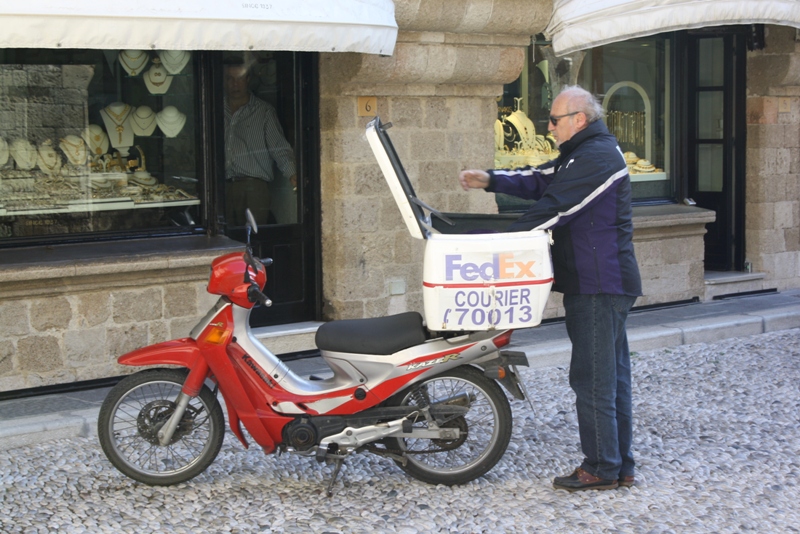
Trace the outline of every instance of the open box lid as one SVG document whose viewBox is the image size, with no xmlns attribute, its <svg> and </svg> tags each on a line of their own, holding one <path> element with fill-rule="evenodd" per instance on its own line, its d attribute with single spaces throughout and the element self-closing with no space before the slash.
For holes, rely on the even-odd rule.
<svg viewBox="0 0 800 534">
<path fill-rule="evenodd" d="M 453 224 L 448 218 L 419 199 L 416 195 L 406 172 L 386 131 L 392 123 L 382 124 L 379 117 L 376 117 L 366 125 L 366 136 L 387 182 L 404 221 L 412 237 L 419 239 L 428 239 L 432 233 L 440 233 L 431 225 L 431 215 L 435 216 L 449 224 Z"/>
</svg>

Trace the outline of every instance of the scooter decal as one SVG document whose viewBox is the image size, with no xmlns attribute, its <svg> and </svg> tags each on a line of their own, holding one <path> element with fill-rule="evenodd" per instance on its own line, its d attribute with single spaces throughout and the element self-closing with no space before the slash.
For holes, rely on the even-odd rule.
<svg viewBox="0 0 800 534">
<path fill-rule="evenodd" d="M 460 359 L 460 353 L 454 353 L 437 358 L 433 360 L 424 361 L 420 362 L 416 362 L 408 364 L 407 368 L 409 371 L 418 369 L 425 368 L 455 360 Z"/>
<path fill-rule="evenodd" d="M 257 365 L 249 355 L 245 354 L 242 359 L 247 366 L 251 368 L 262 381 L 266 383 L 269 387 L 274 389 L 276 387 L 276 383 Z"/>
</svg>

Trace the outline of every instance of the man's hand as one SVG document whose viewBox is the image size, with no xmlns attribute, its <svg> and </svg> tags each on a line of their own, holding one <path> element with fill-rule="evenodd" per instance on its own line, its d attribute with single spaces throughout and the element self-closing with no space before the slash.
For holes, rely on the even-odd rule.
<svg viewBox="0 0 800 534">
<path fill-rule="evenodd" d="M 464 170 L 459 175 L 459 181 L 463 189 L 467 191 L 472 188 L 484 188 L 488 187 L 490 179 L 489 175 L 486 171 L 480 170 Z"/>
<path fill-rule="evenodd" d="M 292 175 L 289 179 L 290 182 L 293 188 L 293 192 L 297 190 L 297 180 L 296 175 Z"/>
</svg>

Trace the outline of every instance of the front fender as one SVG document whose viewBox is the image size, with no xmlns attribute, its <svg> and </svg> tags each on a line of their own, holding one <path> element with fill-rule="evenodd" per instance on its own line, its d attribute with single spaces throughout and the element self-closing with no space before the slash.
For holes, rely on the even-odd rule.
<svg viewBox="0 0 800 534">
<path fill-rule="evenodd" d="M 197 360 L 203 358 L 195 340 L 191 338 L 182 338 L 180 339 L 168 341 L 145 347 L 128 353 L 118 358 L 118 363 L 124 365 L 132 366 L 161 365 L 169 364 L 192 368 Z"/>
</svg>

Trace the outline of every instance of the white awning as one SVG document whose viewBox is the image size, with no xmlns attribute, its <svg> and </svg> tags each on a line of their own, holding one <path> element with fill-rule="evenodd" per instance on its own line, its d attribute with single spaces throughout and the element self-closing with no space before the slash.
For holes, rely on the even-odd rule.
<svg viewBox="0 0 800 534">
<path fill-rule="evenodd" d="M 397 32 L 393 0 L 195 0 L 191 1 L 155 0 L 139 0 L 135 2 L 97 2 L 73 0 L 5 0 L 0 3 L 0 48 L 66 48 L 186 50 L 269 50 L 354 52 L 392 55 Z"/>
<path fill-rule="evenodd" d="M 712 26 L 762 23 L 800 27 L 800 3 L 796 0 L 556 0 L 552 17 L 544 33 L 551 39 L 554 51 L 559 56 L 575 51 L 594 47 L 610 43 L 663 32 Z"/>
</svg>

